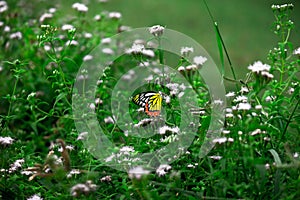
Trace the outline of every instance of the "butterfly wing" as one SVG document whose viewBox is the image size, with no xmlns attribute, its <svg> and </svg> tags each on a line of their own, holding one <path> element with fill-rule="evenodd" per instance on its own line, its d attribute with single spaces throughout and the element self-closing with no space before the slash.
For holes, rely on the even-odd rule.
<svg viewBox="0 0 300 200">
<path fill-rule="evenodd" d="M 157 116 L 160 114 L 162 102 L 162 97 L 160 93 L 152 92 L 144 92 L 146 93 L 142 93 L 135 95 L 132 99 L 132 101 L 136 104 L 142 107 L 144 107 L 144 111 L 145 111 L 147 115 L 152 116 Z"/>
</svg>

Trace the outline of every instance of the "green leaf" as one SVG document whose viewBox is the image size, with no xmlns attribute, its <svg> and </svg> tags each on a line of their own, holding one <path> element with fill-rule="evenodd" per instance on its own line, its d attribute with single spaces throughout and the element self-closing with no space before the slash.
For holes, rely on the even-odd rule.
<svg viewBox="0 0 300 200">
<path fill-rule="evenodd" d="M 282 165 L 281 159 L 280 158 L 278 154 L 274 149 L 270 149 L 269 151 L 272 155 L 275 161 L 276 165 Z"/>
</svg>

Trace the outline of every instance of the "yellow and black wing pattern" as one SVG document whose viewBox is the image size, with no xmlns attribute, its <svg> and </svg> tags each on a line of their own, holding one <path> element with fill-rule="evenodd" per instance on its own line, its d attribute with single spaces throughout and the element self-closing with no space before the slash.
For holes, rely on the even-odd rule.
<svg viewBox="0 0 300 200">
<path fill-rule="evenodd" d="M 162 96 L 161 94 L 157 92 L 149 91 L 150 92 L 145 92 L 137 94 L 134 97 L 133 95 L 132 101 L 136 104 L 144 108 L 145 113 L 149 116 L 154 117 L 158 116 L 160 113 L 162 105 Z"/>
</svg>

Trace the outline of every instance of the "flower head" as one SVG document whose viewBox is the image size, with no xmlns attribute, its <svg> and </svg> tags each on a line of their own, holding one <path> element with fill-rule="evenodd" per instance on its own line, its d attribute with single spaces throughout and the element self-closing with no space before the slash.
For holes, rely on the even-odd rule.
<svg viewBox="0 0 300 200">
<path fill-rule="evenodd" d="M 140 166 L 130 169 L 128 173 L 129 177 L 129 178 L 134 179 L 140 180 L 142 177 L 142 176 L 146 175 L 150 173 L 150 171 L 148 170 L 143 169 L 141 166 Z"/>
<path fill-rule="evenodd" d="M 158 37 L 162 35 L 164 31 L 165 28 L 164 27 L 159 25 L 154 25 L 156 26 L 153 26 L 149 28 L 149 32 L 156 37 Z"/>
</svg>

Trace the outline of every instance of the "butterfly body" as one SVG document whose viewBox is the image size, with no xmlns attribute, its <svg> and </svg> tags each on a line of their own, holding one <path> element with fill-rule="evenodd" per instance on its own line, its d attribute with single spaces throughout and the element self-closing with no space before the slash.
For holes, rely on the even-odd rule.
<svg viewBox="0 0 300 200">
<path fill-rule="evenodd" d="M 148 116 L 155 117 L 159 115 L 161 110 L 162 102 L 162 96 L 161 94 L 157 92 L 149 91 L 150 92 L 146 92 L 140 93 L 136 95 L 132 98 L 132 101 L 136 104 L 144 108 L 144 111 Z"/>
</svg>

